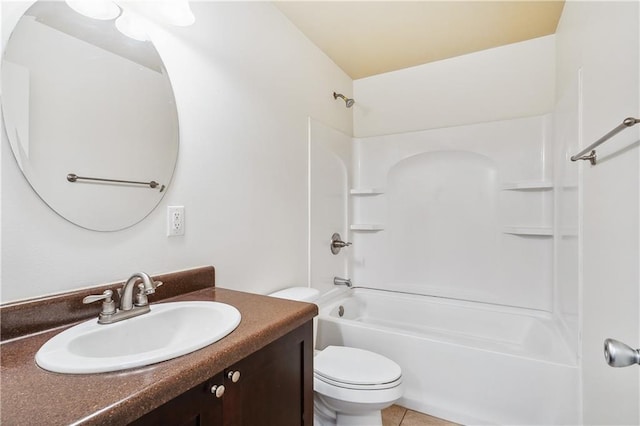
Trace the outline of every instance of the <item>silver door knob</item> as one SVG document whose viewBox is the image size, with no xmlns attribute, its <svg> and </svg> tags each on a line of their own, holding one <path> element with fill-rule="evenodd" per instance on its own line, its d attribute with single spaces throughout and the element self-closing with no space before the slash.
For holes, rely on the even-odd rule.
<svg viewBox="0 0 640 426">
<path fill-rule="evenodd" d="M 604 341 L 604 354 L 606 362 L 613 367 L 624 367 L 636 364 L 640 364 L 640 352 L 638 349 L 634 349 L 623 343 L 609 338 Z"/>
<path fill-rule="evenodd" d="M 225 389 L 224 385 L 213 385 L 210 390 L 210 392 L 216 396 L 217 398 L 221 398 L 223 395 L 225 391 Z"/>
<path fill-rule="evenodd" d="M 240 372 L 236 370 L 237 371 L 232 371 L 234 370 L 227 372 L 227 378 L 228 378 L 234 383 L 238 382 L 240 378 Z"/>
</svg>

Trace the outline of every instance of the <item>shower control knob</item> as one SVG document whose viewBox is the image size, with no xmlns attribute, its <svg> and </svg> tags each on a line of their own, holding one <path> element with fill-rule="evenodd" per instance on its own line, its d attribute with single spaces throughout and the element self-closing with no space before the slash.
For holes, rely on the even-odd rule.
<svg viewBox="0 0 640 426">
<path fill-rule="evenodd" d="M 232 370 L 227 373 L 227 378 L 231 380 L 234 384 L 235 383 L 239 381 L 241 375 L 239 371 L 234 371 Z"/>
<path fill-rule="evenodd" d="M 640 350 L 634 349 L 623 343 L 610 338 L 605 340 L 604 345 L 604 354 L 606 362 L 613 367 L 624 367 L 636 364 L 640 364 Z"/>
<path fill-rule="evenodd" d="M 334 233 L 331 238 L 331 244 L 330 246 L 332 254 L 337 255 L 340 251 L 343 248 L 352 245 L 352 243 L 350 242 L 343 242 L 339 233 Z"/>
<path fill-rule="evenodd" d="M 210 392 L 216 396 L 216 398 L 221 398 L 223 395 L 225 391 L 225 389 L 224 385 L 213 385 L 210 390 Z"/>
</svg>

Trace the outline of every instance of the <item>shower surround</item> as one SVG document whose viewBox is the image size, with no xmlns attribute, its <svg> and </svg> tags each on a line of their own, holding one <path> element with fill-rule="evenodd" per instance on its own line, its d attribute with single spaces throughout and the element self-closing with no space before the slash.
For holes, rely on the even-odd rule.
<svg viewBox="0 0 640 426">
<path fill-rule="evenodd" d="M 354 284 L 362 286 L 548 311 L 552 311 L 553 236 L 553 196 L 550 152 L 552 135 L 551 116 L 542 116 L 358 139 L 354 139 L 354 154 L 351 229 L 354 246 L 351 273 Z"/>
<path fill-rule="evenodd" d="M 554 158 L 562 155 L 552 143 L 557 133 L 551 114 L 398 134 L 351 139 L 312 120 L 310 124 L 310 258 L 312 286 L 324 292 L 332 288 L 331 275 L 348 276 L 358 288 L 332 302 L 320 312 L 318 347 L 335 344 L 371 349 L 400 363 L 407 381 L 403 405 L 464 423 L 554 424 L 579 423 L 579 380 L 576 312 L 558 306 L 574 306 L 578 293 L 557 288 L 555 262 L 557 247 L 576 239 L 575 231 L 556 219 L 557 190 L 552 170 Z M 331 231 L 345 234 L 354 245 L 340 256 L 332 256 L 324 243 Z M 344 317 L 337 316 L 338 304 L 346 308 Z M 564 250 L 563 257 L 577 255 Z"/>
</svg>

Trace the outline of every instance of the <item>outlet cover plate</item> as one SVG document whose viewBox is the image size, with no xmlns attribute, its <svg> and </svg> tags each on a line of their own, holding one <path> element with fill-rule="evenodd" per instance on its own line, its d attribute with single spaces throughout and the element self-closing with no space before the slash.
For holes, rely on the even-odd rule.
<svg viewBox="0 0 640 426">
<path fill-rule="evenodd" d="M 167 236 L 179 236 L 184 235 L 185 229 L 185 213 L 184 206 L 167 206 Z"/>
</svg>

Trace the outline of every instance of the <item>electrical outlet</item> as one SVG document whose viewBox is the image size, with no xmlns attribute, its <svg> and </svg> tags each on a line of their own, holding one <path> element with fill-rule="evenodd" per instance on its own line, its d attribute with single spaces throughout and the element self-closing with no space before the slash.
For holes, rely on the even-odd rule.
<svg viewBox="0 0 640 426">
<path fill-rule="evenodd" d="M 167 236 L 179 236 L 184 235 L 185 221 L 185 213 L 184 206 L 168 206 L 167 211 Z"/>
</svg>

